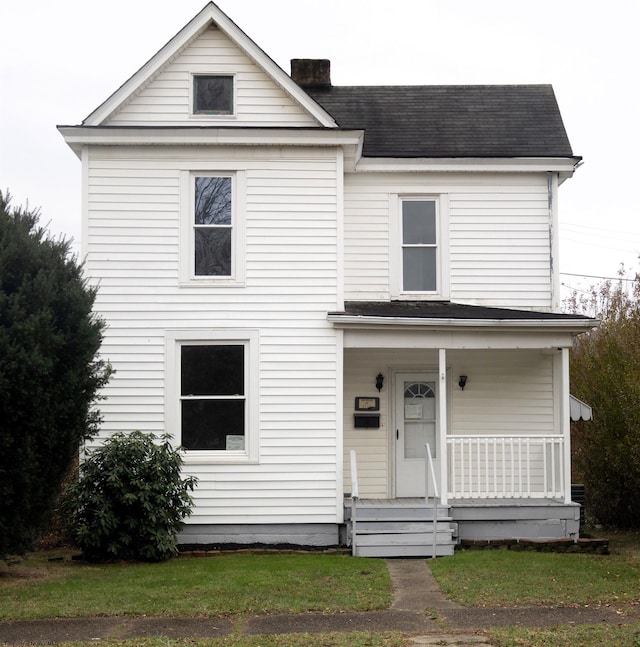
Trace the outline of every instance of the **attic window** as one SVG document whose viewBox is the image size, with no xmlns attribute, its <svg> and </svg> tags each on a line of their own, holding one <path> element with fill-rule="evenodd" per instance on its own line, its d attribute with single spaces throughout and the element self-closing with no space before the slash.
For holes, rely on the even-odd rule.
<svg viewBox="0 0 640 647">
<path fill-rule="evenodd" d="M 198 75 L 193 77 L 193 114 L 232 115 L 234 110 L 233 99 L 234 90 L 233 87 L 233 76 L 207 75 Z"/>
</svg>

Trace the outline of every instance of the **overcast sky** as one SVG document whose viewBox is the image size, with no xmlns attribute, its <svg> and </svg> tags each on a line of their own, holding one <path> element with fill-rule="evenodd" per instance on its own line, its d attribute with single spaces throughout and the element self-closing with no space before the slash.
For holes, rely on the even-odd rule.
<svg viewBox="0 0 640 647">
<path fill-rule="evenodd" d="M 584 286 L 585 281 L 571 275 L 615 276 L 621 262 L 637 271 L 640 252 L 640 207 L 635 191 L 639 183 L 640 107 L 638 86 L 640 51 L 638 4 L 627 0 L 306 0 L 219 0 L 218 6 L 288 73 L 290 58 L 331 58 L 333 84 L 489 84 L 552 83 L 575 154 L 584 157 L 584 165 L 560 189 L 561 280 L 564 284 Z M 78 124 L 135 72 L 204 6 L 204 0 L 111 0 L 101 3 L 84 0 L 0 0 L 0 72 L 0 188 L 12 192 L 14 205 L 40 207 L 52 233 L 80 241 L 80 163 L 54 127 L 59 124 Z"/>
</svg>

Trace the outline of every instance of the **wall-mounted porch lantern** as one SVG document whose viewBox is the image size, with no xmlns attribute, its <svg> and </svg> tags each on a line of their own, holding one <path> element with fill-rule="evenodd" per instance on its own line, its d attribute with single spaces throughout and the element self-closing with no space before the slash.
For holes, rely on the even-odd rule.
<svg viewBox="0 0 640 647">
<path fill-rule="evenodd" d="M 465 387 L 467 382 L 467 375 L 460 375 L 458 385 L 462 391 Z"/>
<path fill-rule="evenodd" d="M 380 392 L 383 387 L 384 380 L 384 376 L 380 373 L 376 376 L 376 382 L 375 384 L 378 391 Z"/>
</svg>

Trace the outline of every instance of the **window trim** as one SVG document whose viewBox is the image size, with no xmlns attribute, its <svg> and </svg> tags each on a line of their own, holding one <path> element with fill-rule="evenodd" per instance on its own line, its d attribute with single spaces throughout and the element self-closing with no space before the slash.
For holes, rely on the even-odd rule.
<svg viewBox="0 0 640 647">
<path fill-rule="evenodd" d="M 185 450 L 185 463 L 207 463 L 216 464 L 239 463 L 259 463 L 259 381 L 258 377 L 259 335 L 258 330 L 241 330 L 219 329 L 217 330 L 170 330 L 166 332 L 165 418 L 167 431 L 171 434 L 175 445 L 180 446 L 182 441 L 181 424 L 181 347 L 187 345 L 243 345 L 245 349 L 244 357 L 245 367 L 245 450 Z"/>
<path fill-rule="evenodd" d="M 204 119 L 209 120 L 235 120 L 237 117 L 237 76 L 235 72 L 227 72 L 218 70 L 216 71 L 202 71 L 195 73 L 190 73 L 189 78 L 189 114 L 190 118 L 198 120 Z M 195 112 L 195 89 L 196 77 L 231 77 L 233 86 L 232 91 L 232 113 L 202 112 Z"/>
<path fill-rule="evenodd" d="M 195 170 L 191 169 L 181 171 L 180 185 L 181 201 L 180 218 L 181 222 L 180 235 L 179 282 L 182 287 L 189 287 L 205 285 L 216 286 L 245 286 L 245 251 L 246 241 L 245 237 L 246 203 L 246 171 L 208 168 Z M 195 275 L 195 181 L 196 177 L 231 177 L 231 276 L 205 275 Z"/>
<path fill-rule="evenodd" d="M 437 300 L 448 299 L 450 295 L 449 256 L 449 205 L 448 194 L 410 192 L 391 194 L 389 207 L 390 219 L 390 293 L 392 298 L 407 300 Z M 433 201 L 435 205 L 436 233 L 436 289 L 432 291 L 413 291 L 405 290 L 403 284 L 403 215 L 402 204 L 406 201 Z"/>
</svg>

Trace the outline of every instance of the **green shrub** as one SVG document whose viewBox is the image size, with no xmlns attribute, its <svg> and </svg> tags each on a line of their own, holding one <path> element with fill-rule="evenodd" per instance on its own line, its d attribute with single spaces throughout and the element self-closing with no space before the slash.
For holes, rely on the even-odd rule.
<svg viewBox="0 0 640 647">
<path fill-rule="evenodd" d="M 96 291 L 86 283 L 81 265 L 72 254 L 69 240 L 55 240 L 39 223 L 39 211 L 10 206 L 10 194 L 0 191 L 0 558 L 31 549 L 52 512 L 65 475 L 69 472 L 81 441 L 91 437 L 98 429 L 100 414 L 94 406 L 101 388 L 107 383 L 111 369 L 98 355 L 105 323 L 92 312 Z"/>
<path fill-rule="evenodd" d="M 193 491 L 197 480 L 193 477 L 182 478 L 181 469 L 183 462 L 180 451 L 171 446 L 168 435 L 164 435 L 158 440 L 154 435 L 135 431 L 129 434 L 116 433 L 82 462 L 78 481 L 70 487 L 68 504 L 71 511 L 71 531 L 73 538 L 88 560 L 120 559 L 150 561 L 162 561 L 177 554 L 177 533 L 184 517 L 190 515 L 193 504 L 189 491 Z"/>
</svg>

